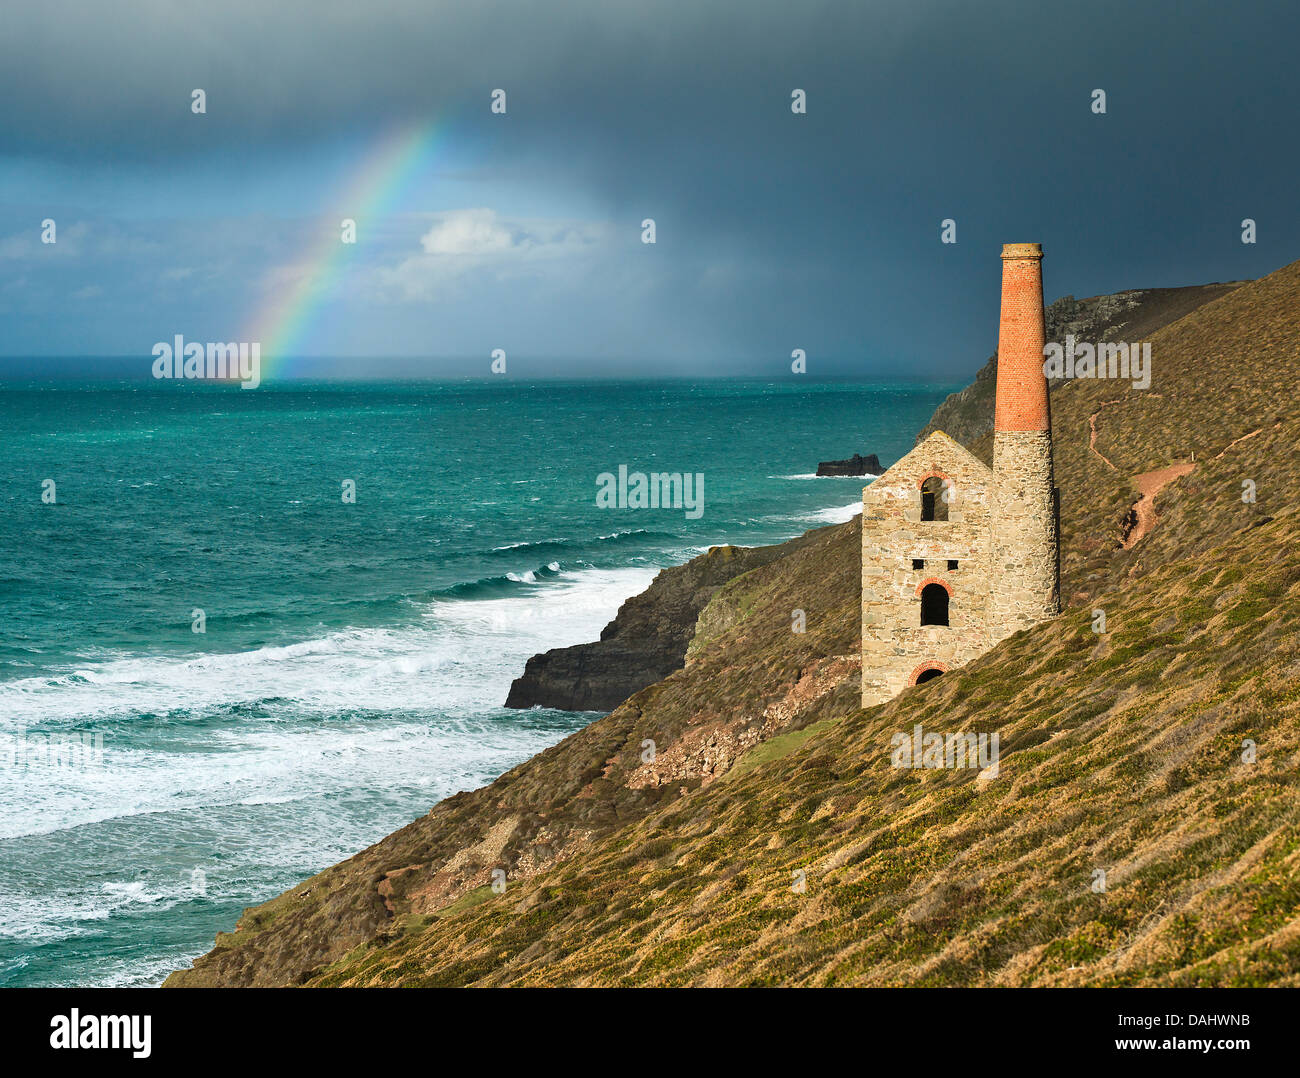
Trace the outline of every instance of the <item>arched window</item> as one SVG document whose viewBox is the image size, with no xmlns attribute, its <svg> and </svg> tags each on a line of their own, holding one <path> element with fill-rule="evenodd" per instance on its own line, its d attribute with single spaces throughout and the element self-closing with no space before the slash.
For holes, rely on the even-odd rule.
<svg viewBox="0 0 1300 1078">
<path fill-rule="evenodd" d="M 921 615 L 920 622 L 921 626 L 932 625 L 949 626 L 949 592 L 941 583 L 929 583 L 921 590 Z"/>
<path fill-rule="evenodd" d="M 944 670 L 936 667 L 931 667 L 924 670 L 916 677 L 915 684 L 921 684 L 943 675 Z"/>
<path fill-rule="evenodd" d="M 921 517 L 922 521 L 948 521 L 948 502 L 943 495 L 946 480 L 941 477 L 933 476 L 923 482 L 921 488 L 922 508 Z"/>
</svg>

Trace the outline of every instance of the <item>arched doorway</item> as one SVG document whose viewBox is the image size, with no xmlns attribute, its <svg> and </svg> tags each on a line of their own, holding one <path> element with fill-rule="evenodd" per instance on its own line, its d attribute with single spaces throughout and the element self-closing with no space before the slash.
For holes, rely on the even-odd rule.
<svg viewBox="0 0 1300 1078">
<path fill-rule="evenodd" d="M 912 686 L 920 684 L 938 677 L 947 672 L 948 668 L 945 664 L 936 660 L 929 660 L 922 663 L 913 670 L 908 680 L 908 685 Z"/>
<path fill-rule="evenodd" d="M 931 582 L 925 585 L 920 592 L 921 606 L 920 622 L 921 626 L 934 625 L 949 626 L 949 591 L 942 583 Z"/>
</svg>

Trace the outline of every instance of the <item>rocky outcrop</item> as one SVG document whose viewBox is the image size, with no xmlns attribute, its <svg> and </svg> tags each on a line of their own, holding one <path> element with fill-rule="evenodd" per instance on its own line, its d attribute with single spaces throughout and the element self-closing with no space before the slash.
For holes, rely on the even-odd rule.
<svg viewBox="0 0 1300 1078">
<path fill-rule="evenodd" d="M 640 689 L 665 677 L 680 665 L 676 658 L 676 632 L 636 639 L 600 641 L 551 650 L 534 656 L 527 661 L 523 674 L 512 683 L 504 706 L 513 710 L 537 706 L 572 711 L 606 712 Z"/>
<path fill-rule="evenodd" d="M 737 576 L 791 553 L 805 537 L 774 546 L 752 548 L 718 546 L 682 565 L 662 570 L 644 592 L 627 600 L 603 631 L 599 641 L 546 651 L 529 659 L 522 675 L 513 682 L 504 707 L 518 709 L 537 706 L 576 711 L 609 711 L 640 690 L 659 681 L 682 667 L 700 613 L 720 587 Z"/>
<path fill-rule="evenodd" d="M 880 475 L 885 470 L 875 453 L 864 456 L 859 454 L 845 460 L 820 462 L 816 474 L 822 477 Z"/>
</svg>

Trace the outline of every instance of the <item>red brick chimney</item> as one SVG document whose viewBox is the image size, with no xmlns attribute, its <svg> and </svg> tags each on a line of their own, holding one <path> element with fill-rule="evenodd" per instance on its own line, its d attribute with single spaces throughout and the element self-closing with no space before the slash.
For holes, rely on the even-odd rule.
<svg viewBox="0 0 1300 1078">
<path fill-rule="evenodd" d="M 1045 328 L 1041 278 L 1042 248 L 1038 243 L 1004 244 L 1001 318 L 998 349 L 993 464 L 995 477 L 992 564 L 996 570 L 990 586 L 988 631 L 990 644 L 1059 613 L 1059 551 L 1058 502 L 1054 482 L 1047 379 L 1043 373 Z"/>
<path fill-rule="evenodd" d="M 995 431 L 1045 431 L 1049 429 L 1048 394 L 1047 381 L 1043 372 L 1045 333 L 1041 270 L 1042 249 L 1039 243 L 1004 244 L 1001 257 L 1003 262 L 1001 309 L 998 345 L 995 418 Z"/>
</svg>

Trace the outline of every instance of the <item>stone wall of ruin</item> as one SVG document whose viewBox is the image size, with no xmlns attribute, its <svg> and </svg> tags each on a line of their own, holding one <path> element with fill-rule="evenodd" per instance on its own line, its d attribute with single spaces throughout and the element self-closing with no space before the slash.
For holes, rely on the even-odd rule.
<svg viewBox="0 0 1300 1078">
<path fill-rule="evenodd" d="M 992 580 L 989 646 L 1020 630 L 1059 613 L 1059 571 L 1057 517 L 1049 430 L 1037 431 L 996 431 L 994 439 L 994 492 Z"/>
<path fill-rule="evenodd" d="M 953 669 L 986 650 L 991 542 L 990 471 L 940 432 L 930 438 L 864 490 L 862 604 L 862 702 L 865 707 L 888 700 L 908 686 L 920 664 L 931 662 Z M 949 626 L 920 626 L 920 585 L 934 578 L 950 587 Z M 921 483 L 932 474 L 952 480 L 948 521 L 921 521 Z M 913 558 L 925 562 L 922 568 L 913 569 Z M 959 562 L 956 570 L 947 569 L 949 559 Z"/>
</svg>

